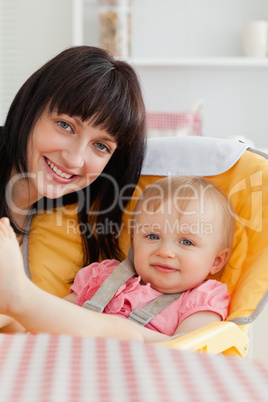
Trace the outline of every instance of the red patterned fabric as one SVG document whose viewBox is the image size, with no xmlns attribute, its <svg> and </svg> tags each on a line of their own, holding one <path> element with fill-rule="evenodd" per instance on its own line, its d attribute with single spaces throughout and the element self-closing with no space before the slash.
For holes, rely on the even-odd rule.
<svg viewBox="0 0 268 402">
<path fill-rule="evenodd" d="M 147 126 L 148 130 L 177 130 L 185 128 L 192 128 L 192 135 L 196 135 L 201 136 L 202 134 L 202 121 L 201 114 L 190 111 L 187 111 L 183 113 L 171 113 L 165 112 L 161 113 L 153 112 L 147 112 Z"/>
<path fill-rule="evenodd" d="M 144 345 L 138 342 L 125 342 L 114 339 L 81 338 L 64 335 L 41 334 L 37 335 L 24 334 L 6 335 L 1 334 L 0 339 L 0 402 L 112 402 L 116 401 L 133 402 L 153 401 L 166 402 L 180 401 L 199 402 L 215 401 L 220 402 L 232 402 L 243 401 L 266 402 L 268 393 L 268 364 L 218 356 L 210 356 L 199 353 L 178 351 L 161 346 Z"/>
</svg>

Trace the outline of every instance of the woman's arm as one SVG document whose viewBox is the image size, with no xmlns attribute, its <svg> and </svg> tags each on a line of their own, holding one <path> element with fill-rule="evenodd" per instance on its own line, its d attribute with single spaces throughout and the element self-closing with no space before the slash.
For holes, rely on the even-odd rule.
<svg viewBox="0 0 268 402">
<path fill-rule="evenodd" d="M 14 232 L 9 223 L 8 219 L 2 218 L 0 222 L 0 313 L 10 316 L 20 323 L 25 329 L 33 333 L 46 332 L 58 334 L 68 334 L 80 336 L 107 337 L 115 337 L 121 339 L 143 341 L 143 337 L 132 322 L 113 316 L 101 314 L 85 309 L 45 292 L 32 283 L 25 274 L 23 262 L 17 240 Z"/>
<path fill-rule="evenodd" d="M 135 323 L 133 323 L 138 329 L 142 336 L 145 343 L 150 343 L 161 342 L 166 340 L 170 337 L 169 336 L 158 332 L 147 328 Z"/>
<path fill-rule="evenodd" d="M 79 336 L 105 337 L 108 338 L 118 338 L 124 340 L 130 340 L 143 341 L 143 337 L 141 333 L 134 323 L 124 319 L 106 314 L 99 314 L 66 301 L 48 293 L 40 289 L 27 279 L 24 283 L 24 290 L 17 292 L 16 303 L 10 304 L 9 310 L 8 314 L 16 320 L 29 331 L 33 333 L 46 332 L 57 334 L 69 334 Z"/>
<path fill-rule="evenodd" d="M 182 322 L 177 328 L 174 335 L 179 334 L 190 332 L 194 330 L 202 327 L 212 322 L 221 321 L 221 316 L 216 313 L 208 311 L 200 311 L 202 312 L 195 313 L 191 315 L 184 320 Z M 142 335 L 144 339 L 144 342 L 148 343 L 159 342 L 164 341 L 169 339 L 169 336 L 141 326 L 135 323 L 139 328 L 139 330 Z"/>
<path fill-rule="evenodd" d="M 165 340 L 169 337 L 168 336 L 160 333 L 153 330 L 151 330 L 140 325 L 135 323 L 131 323 L 137 328 L 134 329 L 140 333 L 145 343 L 160 342 Z M 75 292 L 73 292 L 63 298 L 66 300 L 72 303 L 76 304 L 77 296 Z M 128 320 L 121 318 L 124 322 L 120 322 L 122 326 L 126 325 L 123 323 L 126 322 L 127 321 L 127 327 L 129 322 Z"/>
</svg>

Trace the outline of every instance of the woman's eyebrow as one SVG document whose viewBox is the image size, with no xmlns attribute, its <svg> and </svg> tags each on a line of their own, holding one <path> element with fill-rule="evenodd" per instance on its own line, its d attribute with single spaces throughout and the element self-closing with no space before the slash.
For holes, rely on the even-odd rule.
<svg viewBox="0 0 268 402">
<path fill-rule="evenodd" d="M 101 136 L 100 139 L 106 141 L 113 142 L 111 143 L 117 144 L 117 142 L 113 137 L 105 136 Z"/>
<path fill-rule="evenodd" d="M 117 142 L 112 136 L 108 136 L 104 135 L 99 138 L 102 140 L 112 142 L 112 143 L 117 144 Z M 72 116 L 72 117 L 75 121 L 80 127 L 83 127 L 83 123 L 80 119 L 75 116 Z"/>
<path fill-rule="evenodd" d="M 73 118 L 77 124 L 78 125 L 81 127 L 83 126 L 83 124 L 81 120 L 77 118 L 73 117 Z"/>
<path fill-rule="evenodd" d="M 77 124 L 78 125 L 81 127 L 83 127 L 83 122 L 78 118 L 74 116 L 71 117 Z"/>
</svg>

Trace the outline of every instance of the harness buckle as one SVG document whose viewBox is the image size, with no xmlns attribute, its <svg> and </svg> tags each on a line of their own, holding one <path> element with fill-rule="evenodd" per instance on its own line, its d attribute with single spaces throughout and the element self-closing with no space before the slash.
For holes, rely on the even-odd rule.
<svg viewBox="0 0 268 402">
<path fill-rule="evenodd" d="M 155 315 L 145 311 L 141 308 L 137 308 L 132 311 L 131 312 L 128 318 L 129 319 L 135 322 L 144 326 L 150 322 L 155 316 Z"/>
<path fill-rule="evenodd" d="M 102 313 L 104 309 L 105 308 L 101 305 L 90 300 L 87 300 L 83 305 L 82 307 L 89 309 L 95 312 Z"/>
</svg>

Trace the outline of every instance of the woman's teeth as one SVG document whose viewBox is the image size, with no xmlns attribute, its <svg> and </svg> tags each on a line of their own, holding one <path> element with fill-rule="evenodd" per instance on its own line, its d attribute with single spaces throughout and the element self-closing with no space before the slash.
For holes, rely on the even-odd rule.
<svg viewBox="0 0 268 402">
<path fill-rule="evenodd" d="M 61 177 L 64 178 L 68 179 L 72 177 L 72 175 L 68 174 L 67 174 L 63 172 L 54 165 L 51 161 L 47 159 L 47 163 L 54 172 Z"/>
</svg>

